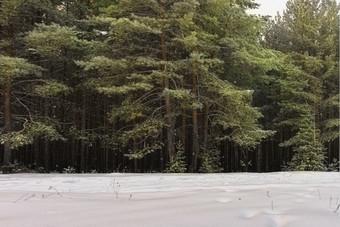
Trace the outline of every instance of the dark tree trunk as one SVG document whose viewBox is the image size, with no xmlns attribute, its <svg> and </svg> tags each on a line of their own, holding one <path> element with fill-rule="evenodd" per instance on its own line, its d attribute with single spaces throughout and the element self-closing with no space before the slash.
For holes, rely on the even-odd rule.
<svg viewBox="0 0 340 227">
<path fill-rule="evenodd" d="M 81 132 L 82 138 L 80 142 L 80 170 L 81 172 L 85 172 L 86 170 L 85 149 L 85 140 L 86 132 L 85 134 L 86 126 L 86 96 L 85 92 L 83 92 L 82 97 L 82 105 L 81 122 Z"/>
<path fill-rule="evenodd" d="M 11 133 L 11 89 L 11 85 L 9 80 L 8 83 L 5 88 L 4 99 L 4 121 L 5 133 Z M 4 157 L 3 164 L 7 164 L 12 162 L 12 151 L 10 145 L 10 141 L 6 140 L 4 144 Z"/>
<path fill-rule="evenodd" d="M 164 99 L 165 106 L 166 112 L 166 119 L 167 127 L 166 131 L 167 139 L 167 151 L 169 160 L 171 159 L 174 152 L 174 145 L 173 134 L 174 134 L 172 118 L 171 108 L 170 97 L 168 94 L 165 94 Z M 161 37 L 162 53 L 162 61 L 167 61 L 166 47 L 165 42 L 165 31 L 164 16 L 164 12 L 160 12 L 160 17 L 162 21 Z M 163 77 L 163 82 L 164 90 L 168 90 L 169 88 L 169 78 L 166 76 Z M 164 11 L 164 6 L 161 0 L 159 3 L 163 11 Z M 163 72 L 167 72 L 166 66 L 167 65 L 163 64 Z"/>
<path fill-rule="evenodd" d="M 4 123 L 5 133 L 11 133 L 11 99 L 12 89 L 11 80 L 9 77 L 6 81 L 4 97 Z M 8 40 L 9 44 L 7 47 L 7 52 L 8 56 L 12 57 L 13 55 L 13 48 L 12 44 L 13 40 L 13 30 L 12 25 L 8 25 L 7 28 L 7 42 Z M 3 163 L 7 164 L 12 162 L 12 153 L 10 141 L 6 140 L 4 144 L 4 158 Z"/>
<path fill-rule="evenodd" d="M 204 124 L 203 141 L 203 146 L 206 150 L 207 148 L 208 135 L 209 121 L 209 106 L 207 105 L 205 105 L 204 112 Z"/>
<path fill-rule="evenodd" d="M 46 172 L 49 172 L 50 170 L 50 149 L 49 142 L 48 138 L 45 138 L 44 141 L 44 167 Z M 45 117 L 48 117 L 49 115 L 49 101 L 47 98 L 45 101 L 45 114 L 44 112 Z"/>
<path fill-rule="evenodd" d="M 197 167 L 199 152 L 199 143 L 198 128 L 198 124 L 197 109 L 195 106 L 192 111 L 192 162 L 190 170 L 191 172 L 195 172 L 197 171 Z M 195 96 L 195 101 L 197 101 L 197 76 L 195 72 L 196 68 L 196 63 L 194 63 L 193 66 L 194 72 L 192 75 L 192 91 L 194 98 Z M 193 49 L 194 53 L 195 52 L 197 51 L 197 47 L 195 46 Z"/>
<path fill-rule="evenodd" d="M 262 149 L 262 144 L 261 142 L 258 146 L 257 153 L 257 172 L 262 172 L 262 167 L 263 159 L 262 154 L 263 156 Z"/>
</svg>

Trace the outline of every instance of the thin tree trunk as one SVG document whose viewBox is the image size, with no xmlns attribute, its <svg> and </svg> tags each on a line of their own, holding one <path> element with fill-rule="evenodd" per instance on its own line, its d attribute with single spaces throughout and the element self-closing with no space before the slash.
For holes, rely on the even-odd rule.
<svg viewBox="0 0 340 227">
<path fill-rule="evenodd" d="M 80 146 L 80 170 L 81 172 L 85 172 L 86 171 L 85 158 L 85 139 L 86 133 L 85 135 L 86 123 L 86 96 L 85 92 L 83 92 L 82 99 L 82 106 L 81 123 L 81 133 L 82 137 Z"/>
<path fill-rule="evenodd" d="M 235 150 L 234 154 L 235 152 L 234 161 L 235 171 L 240 171 L 239 166 L 239 153 L 238 146 L 235 144 L 233 144 L 234 150 Z"/>
<path fill-rule="evenodd" d="M 109 133 L 108 130 L 108 123 L 107 114 L 106 114 L 108 111 L 107 104 L 108 106 L 108 99 L 107 97 L 103 97 L 103 106 L 104 104 L 103 119 L 104 129 L 103 134 L 106 135 Z M 104 152 L 105 168 L 105 172 L 109 172 L 109 150 L 107 146 L 104 147 Z"/>
<path fill-rule="evenodd" d="M 11 103 L 10 99 L 11 95 L 11 85 L 9 80 L 8 83 L 5 88 L 4 101 L 4 121 L 5 133 L 11 133 Z M 12 151 L 10 147 L 10 141 L 8 140 L 6 140 L 4 144 L 4 157 L 3 164 L 7 164 L 12 162 Z"/>
<path fill-rule="evenodd" d="M 246 164 L 245 162 L 246 166 L 246 172 L 250 171 L 249 170 L 249 152 L 248 148 L 245 152 L 245 156 Z M 244 153 L 244 148 L 242 148 L 242 149 Z"/>
<path fill-rule="evenodd" d="M 186 114 L 185 110 L 182 110 L 181 126 L 182 132 L 182 143 L 184 151 L 186 151 L 186 118 L 185 114 Z"/>
<path fill-rule="evenodd" d="M 138 144 L 136 138 L 134 138 L 133 141 L 133 153 L 136 154 L 137 154 L 138 148 Z M 138 162 L 137 158 L 135 158 L 133 159 L 134 163 L 134 172 L 136 173 L 138 170 Z M 135 126 L 137 122 L 136 119 L 133 119 L 133 125 Z"/>
<path fill-rule="evenodd" d="M 50 156 L 49 141 L 46 137 L 44 140 L 44 164 L 45 172 L 47 172 L 47 174 L 50 170 Z M 45 101 L 45 114 L 44 112 L 45 117 L 48 117 L 49 113 L 49 101 L 47 98 Z"/>
<path fill-rule="evenodd" d="M 207 105 L 205 105 L 204 114 L 204 124 L 203 141 L 203 146 L 206 150 L 207 148 L 208 135 L 209 119 L 209 106 Z"/>
<path fill-rule="evenodd" d="M 166 128 L 167 140 L 167 147 L 168 157 L 170 161 L 174 152 L 173 137 L 174 132 L 173 127 L 170 98 L 169 94 L 165 93 L 164 102 L 165 104 L 166 114 L 167 130 Z M 165 40 L 165 34 L 164 13 L 164 6 L 161 0 L 159 3 L 163 11 L 160 13 L 160 17 L 162 21 L 161 37 L 162 53 L 162 61 L 167 61 L 166 49 Z M 169 78 L 166 76 L 164 76 L 163 79 L 164 90 L 168 90 L 169 88 Z M 163 69 L 162 69 L 164 73 L 167 71 L 166 66 L 166 64 L 163 64 Z"/>
<path fill-rule="evenodd" d="M 199 143 L 198 128 L 198 124 L 197 109 L 195 106 L 192 111 L 192 125 L 193 129 L 192 134 L 192 157 L 191 172 L 196 172 L 199 153 Z M 195 72 L 196 67 L 196 63 L 194 63 L 193 66 L 194 72 L 192 75 L 192 91 L 194 98 L 195 101 L 197 101 L 197 76 Z M 193 51 L 195 52 L 197 51 L 197 47 L 195 46 L 194 45 Z"/>
<path fill-rule="evenodd" d="M 263 156 L 262 151 L 262 144 L 261 142 L 258 146 L 257 153 L 257 172 L 262 172 L 262 165 L 263 159 L 262 154 Z"/>
<path fill-rule="evenodd" d="M 9 77 L 6 81 L 4 97 L 4 123 L 5 133 L 11 133 L 11 99 L 12 89 L 11 80 Z M 7 164 L 12 162 L 12 151 L 10 145 L 10 141 L 6 140 L 4 144 L 4 155 L 3 164 Z M 8 56 L 12 57 L 13 55 L 13 45 L 12 47 L 13 35 L 12 26 L 8 24 L 7 29 L 7 42 L 8 40 L 9 44 L 7 47 L 7 52 Z"/>
<path fill-rule="evenodd" d="M 133 144 L 134 155 L 135 154 L 136 154 L 138 149 L 138 145 L 136 139 L 134 139 Z M 134 172 L 137 173 L 138 171 L 138 159 L 136 158 L 134 158 Z"/>
<path fill-rule="evenodd" d="M 78 160 L 78 151 L 79 141 L 74 136 L 72 139 L 71 149 L 70 160 L 69 159 L 68 165 L 70 165 L 75 167 L 78 169 L 80 166 Z M 72 118 L 72 120 L 76 126 L 77 122 L 78 124 L 78 116 L 77 111 L 73 111 Z M 78 104 L 79 102 L 79 94 L 76 90 L 73 97 L 73 100 L 74 104 Z"/>
<path fill-rule="evenodd" d="M 192 167 L 191 171 L 194 172 L 196 172 L 198 159 L 199 151 L 199 144 L 198 131 L 197 114 L 197 109 L 194 109 L 192 113 L 193 121 L 192 119 L 193 129 L 192 133 L 193 138 L 193 142 L 192 140 L 193 146 L 193 151 L 192 155 L 193 155 Z"/>
<path fill-rule="evenodd" d="M 272 157 L 271 163 L 272 163 L 271 167 L 271 171 L 276 171 L 276 167 L 275 163 L 276 165 L 275 153 L 274 140 L 272 140 L 271 143 L 271 149 L 270 149 L 272 154 L 271 158 Z"/>
</svg>

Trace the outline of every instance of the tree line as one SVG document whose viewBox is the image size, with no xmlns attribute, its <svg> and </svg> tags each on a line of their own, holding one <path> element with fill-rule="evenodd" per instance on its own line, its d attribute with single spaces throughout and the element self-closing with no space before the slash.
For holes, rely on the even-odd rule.
<svg viewBox="0 0 340 227">
<path fill-rule="evenodd" d="M 55 0 L 0 0 L 0 7 L 0 160 L 4 167 L 11 168 L 16 165 L 23 165 L 42 172 L 59 171 L 71 168 L 78 172 L 214 172 L 304 170 L 337 170 L 339 155 L 339 9 L 336 0 L 288 0 L 286 10 L 274 18 L 249 14 L 248 10 L 259 6 L 252 0 Z"/>
</svg>

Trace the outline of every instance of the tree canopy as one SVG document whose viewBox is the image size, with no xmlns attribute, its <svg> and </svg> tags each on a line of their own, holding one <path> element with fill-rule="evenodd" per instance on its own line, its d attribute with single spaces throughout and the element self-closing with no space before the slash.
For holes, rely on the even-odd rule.
<svg viewBox="0 0 340 227">
<path fill-rule="evenodd" d="M 247 10 L 259 6 L 252 0 L 104 0 L 98 1 L 64 0 L 0 0 L 0 105 L 1 109 L 0 138 L 1 144 L 0 161 L 5 165 L 18 161 L 33 168 L 43 167 L 46 172 L 53 170 L 61 171 L 68 166 L 72 166 L 79 172 L 96 171 L 100 172 L 119 171 L 193 172 L 305 170 L 326 170 L 334 167 L 338 159 L 339 133 L 339 7 L 335 0 L 289 0 L 285 11 L 274 19 L 249 14 Z"/>
</svg>

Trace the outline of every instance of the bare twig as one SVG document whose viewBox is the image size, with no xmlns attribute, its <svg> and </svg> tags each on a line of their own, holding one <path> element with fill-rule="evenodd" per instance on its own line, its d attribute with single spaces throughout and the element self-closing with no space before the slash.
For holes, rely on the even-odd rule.
<svg viewBox="0 0 340 227">
<path fill-rule="evenodd" d="M 272 212 L 274 210 L 273 201 L 271 201 L 271 206 Z"/>
<path fill-rule="evenodd" d="M 118 200 L 120 188 L 120 186 L 118 182 L 116 183 L 114 178 L 113 182 L 111 182 L 110 186 L 111 186 L 114 191 L 114 192 L 116 196 L 116 200 Z"/>
<path fill-rule="evenodd" d="M 28 195 L 30 193 L 27 193 L 25 194 L 13 202 L 14 203 L 18 202 L 20 200 Z"/>
<path fill-rule="evenodd" d="M 47 189 L 49 190 L 54 189 L 60 197 L 63 197 L 62 193 L 61 193 L 55 188 L 51 186 Z M 54 193 L 52 193 L 47 196 L 46 197 L 50 196 L 52 194 Z"/>
<path fill-rule="evenodd" d="M 321 199 L 321 194 L 319 188 L 318 189 L 318 193 L 320 201 Z"/>
<path fill-rule="evenodd" d="M 24 200 L 24 201 L 28 201 L 27 200 L 32 198 L 36 196 L 37 195 L 33 194 L 32 195 Z"/>
<path fill-rule="evenodd" d="M 63 197 L 63 196 L 56 188 L 55 190 L 59 196 Z"/>
<path fill-rule="evenodd" d="M 43 193 L 42 197 L 43 199 L 47 198 L 55 193 L 51 193 L 45 196 Z"/>
</svg>

